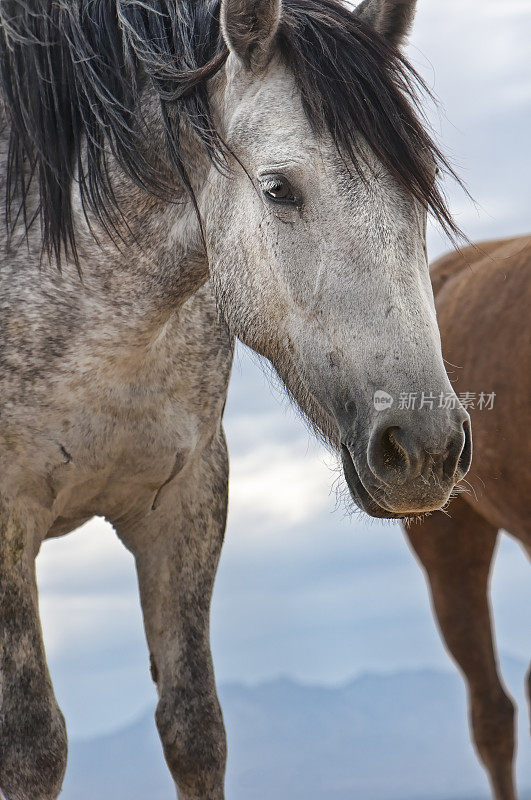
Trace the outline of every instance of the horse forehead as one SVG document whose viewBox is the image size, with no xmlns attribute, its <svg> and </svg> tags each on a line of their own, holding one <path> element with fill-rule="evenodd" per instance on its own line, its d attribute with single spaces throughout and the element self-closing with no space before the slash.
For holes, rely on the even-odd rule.
<svg viewBox="0 0 531 800">
<path fill-rule="evenodd" d="M 291 145 L 304 143 L 310 147 L 317 147 L 317 140 L 303 108 L 302 100 L 292 75 L 282 64 L 274 62 L 263 75 L 257 76 L 244 75 L 233 80 L 232 90 L 226 98 L 227 126 L 229 135 L 244 142 L 257 143 L 267 146 L 268 142 L 285 141 L 287 145 Z"/>
</svg>

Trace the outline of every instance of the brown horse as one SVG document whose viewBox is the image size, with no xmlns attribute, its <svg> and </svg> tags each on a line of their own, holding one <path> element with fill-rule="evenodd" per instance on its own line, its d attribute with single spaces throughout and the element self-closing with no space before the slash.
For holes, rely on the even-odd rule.
<svg viewBox="0 0 531 800">
<path fill-rule="evenodd" d="M 488 595 L 490 567 L 500 528 L 517 537 L 531 554 L 531 439 L 529 435 L 531 384 L 531 236 L 489 243 L 445 256 L 432 266 L 432 278 L 445 359 L 455 389 L 471 414 L 475 446 L 468 491 L 461 493 L 448 505 L 447 514 L 435 513 L 405 532 L 426 573 L 435 614 L 445 643 L 467 682 L 472 736 L 479 756 L 487 771 L 495 800 L 517 800 L 512 757 L 515 749 L 514 706 L 501 681 L 494 641 Z"/>
</svg>

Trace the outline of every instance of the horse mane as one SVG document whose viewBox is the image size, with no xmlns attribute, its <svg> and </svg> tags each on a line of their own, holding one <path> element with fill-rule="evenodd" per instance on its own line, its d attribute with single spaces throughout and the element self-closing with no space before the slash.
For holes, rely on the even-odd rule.
<svg viewBox="0 0 531 800">
<path fill-rule="evenodd" d="M 22 217 L 26 231 L 40 216 L 44 251 L 60 260 L 62 252 L 76 254 L 71 186 L 77 180 L 84 212 L 93 211 L 110 234 L 116 229 L 116 215 L 119 211 L 111 177 L 114 160 L 132 180 L 152 194 L 169 196 L 172 192 L 145 155 L 149 132 L 140 115 L 141 95 L 148 85 L 156 94 L 169 162 L 184 188 L 193 196 L 179 136 L 182 121 L 186 123 L 213 162 L 220 168 L 226 163 L 226 150 L 214 121 L 209 102 L 208 81 L 221 70 L 229 53 L 221 36 L 219 18 L 220 0 L 51 0 L 2 0 L 0 7 L 0 95 L 9 127 L 9 146 L 6 170 L 6 225 L 10 232 Z M 310 123 L 318 133 L 328 131 L 346 163 L 361 172 L 360 135 L 401 185 L 427 207 L 450 235 L 460 235 L 438 185 L 434 180 L 430 156 L 446 171 L 455 174 L 427 131 L 419 114 L 418 90 L 427 90 L 420 77 L 396 48 L 363 23 L 340 0 L 283 0 L 283 17 L 278 37 L 280 54 L 293 73 Z M 29 216 L 27 198 L 34 181 L 38 184 L 39 210 Z"/>
</svg>

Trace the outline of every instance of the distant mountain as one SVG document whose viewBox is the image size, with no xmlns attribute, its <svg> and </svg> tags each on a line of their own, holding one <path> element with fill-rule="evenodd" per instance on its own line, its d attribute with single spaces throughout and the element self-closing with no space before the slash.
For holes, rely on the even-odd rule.
<svg viewBox="0 0 531 800">
<path fill-rule="evenodd" d="M 228 800 L 487 800 L 487 782 L 469 744 L 464 705 L 464 692 L 457 674 L 426 670 L 385 675 L 366 674 L 339 688 L 306 686 L 285 678 L 252 687 L 236 684 L 223 686 L 220 691 L 229 738 Z M 151 710 L 134 724 L 114 734 L 89 741 L 74 741 L 71 745 L 69 767 L 61 800 L 174 800 L 174 791 L 162 757 Z M 521 741 L 519 779 L 521 787 L 531 787 L 531 762 L 529 742 Z M 509 683 L 516 693 L 526 667 L 514 662 L 505 668 Z M 531 791 L 522 794 L 521 800 L 531 800 Z M 527 726 L 522 723 L 521 740 Z"/>
</svg>

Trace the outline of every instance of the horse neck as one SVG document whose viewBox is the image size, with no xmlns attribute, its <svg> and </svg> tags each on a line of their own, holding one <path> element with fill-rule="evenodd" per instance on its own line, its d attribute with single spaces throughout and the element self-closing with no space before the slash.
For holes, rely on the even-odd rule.
<svg viewBox="0 0 531 800">
<path fill-rule="evenodd" d="M 38 186 L 34 179 L 27 197 L 27 219 L 35 218 L 27 232 L 24 227 L 24 220 L 21 214 L 9 238 L 4 222 L 4 239 L 9 239 L 9 253 L 5 256 L 6 266 L 13 262 L 13 278 L 22 284 L 33 278 L 47 276 L 66 293 L 80 292 L 80 286 L 100 303 L 129 308 L 142 315 L 150 315 L 154 321 L 180 306 L 208 280 L 208 269 L 199 222 L 192 203 L 184 191 L 172 202 L 153 197 L 127 177 L 117 163 L 112 163 L 110 170 L 112 190 L 117 199 L 120 211 L 115 217 L 116 229 L 110 238 L 95 212 L 83 210 L 77 181 L 73 189 L 73 205 L 78 266 L 71 256 L 63 257 L 61 265 L 42 256 L 42 246 L 38 216 Z M 0 168 L 4 173 L 7 158 L 9 130 L 4 125 L 0 131 Z M 1 196 L 0 201 L 4 205 L 5 196 Z"/>
</svg>

